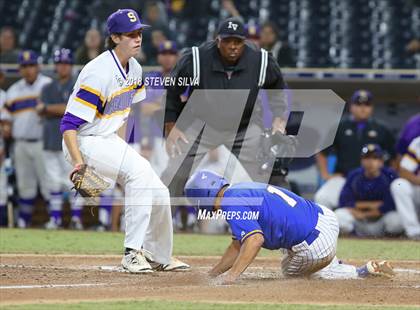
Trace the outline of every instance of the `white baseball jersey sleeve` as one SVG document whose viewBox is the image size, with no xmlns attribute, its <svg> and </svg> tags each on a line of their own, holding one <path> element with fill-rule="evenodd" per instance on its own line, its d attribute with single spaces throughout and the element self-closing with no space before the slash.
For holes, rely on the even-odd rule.
<svg viewBox="0 0 420 310">
<path fill-rule="evenodd" d="M 413 139 L 408 148 L 408 150 L 406 154 L 404 154 L 400 164 L 401 167 L 413 173 L 419 173 L 420 153 L 420 136 L 414 139 Z"/>
<path fill-rule="evenodd" d="M 88 122 L 81 126 L 78 133 L 83 136 L 90 135 L 97 135 L 106 136 L 116 132 L 128 117 L 132 104 L 140 101 L 144 99 L 146 95 L 145 88 L 142 79 L 142 69 L 140 65 L 134 58 L 130 58 L 128 63 L 127 72 L 123 69 L 117 57 L 113 51 L 109 50 L 103 53 L 88 63 L 82 70 L 75 84 L 74 88 L 67 105 L 66 111 Z"/>
<path fill-rule="evenodd" d="M 5 112 L 2 115 L 2 119 L 12 121 L 12 136 L 16 139 L 41 139 L 43 130 L 42 121 L 35 109 L 39 97 L 42 89 L 45 85 L 51 82 L 51 78 L 43 75 L 39 74 L 37 78 L 33 84 L 29 84 L 23 79 L 21 79 L 12 85 L 8 90 L 6 94 Z"/>
</svg>

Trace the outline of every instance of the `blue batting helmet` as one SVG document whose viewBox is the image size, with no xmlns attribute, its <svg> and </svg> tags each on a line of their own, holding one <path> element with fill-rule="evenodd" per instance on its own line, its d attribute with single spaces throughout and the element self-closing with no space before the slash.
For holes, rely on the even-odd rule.
<svg viewBox="0 0 420 310">
<path fill-rule="evenodd" d="M 212 211 L 215 203 L 215 199 L 221 188 L 228 184 L 227 180 L 223 177 L 211 171 L 207 170 L 200 170 L 195 173 L 190 177 L 185 186 L 184 192 L 189 201 L 194 204 L 198 205 L 200 209 L 204 209 L 208 211 Z"/>
</svg>

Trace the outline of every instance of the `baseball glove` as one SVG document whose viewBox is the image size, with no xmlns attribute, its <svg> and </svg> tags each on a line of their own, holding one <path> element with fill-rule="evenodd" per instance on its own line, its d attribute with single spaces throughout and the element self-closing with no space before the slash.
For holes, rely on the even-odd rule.
<svg viewBox="0 0 420 310">
<path fill-rule="evenodd" d="M 70 179 L 74 185 L 74 189 L 83 197 L 97 197 L 111 185 L 97 174 L 92 167 L 87 166 L 86 163 L 75 168 L 70 175 Z"/>
</svg>

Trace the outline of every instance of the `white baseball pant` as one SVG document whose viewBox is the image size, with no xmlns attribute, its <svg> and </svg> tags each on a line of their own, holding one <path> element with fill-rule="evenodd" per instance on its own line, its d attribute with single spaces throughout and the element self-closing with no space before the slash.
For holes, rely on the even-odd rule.
<svg viewBox="0 0 420 310">
<path fill-rule="evenodd" d="M 45 177 L 46 175 L 46 170 L 43 155 L 43 145 L 42 141 L 34 142 L 29 142 L 17 140 L 14 146 L 14 164 L 16 172 L 17 186 L 20 198 L 25 199 L 31 199 L 36 198 L 38 186 L 39 186 L 44 199 L 48 200 L 49 196 L 49 191 Z"/>
<path fill-rule="evenodd" d="M 72 182 L 70 180 L 69 175 L 72 169 L 72 166 L 66 160 L 62 151 L 54 151 L 44 150 L 43 154 L 46 168 L 47 166 L 46 172 L 46 180 L 50 195 L 50 211 L 62 211 L 63 205 L 63 197 L 62 192 L 69 192 L 73 186 Z M 83 205 L 72 192 L 69 197 L 71 208 L 73 210 L 81 210 Z"/>
<path fill-rule="evenodd" d="M 420 223 L 419 219 L 420 207 L 420 186 L 414 185 L 407 180 L 402 178 L 398 178 L 391 183 L 391 190 L 397 210 L 399 213 L 401 218 L 402 224 L 408 237 L 413 237 L 420 234 Z"/>
<path fill-rule="evenodd" d="M 284 276 L 309 276 L 332 279 L 352 279 L 358 277 L 356 267 L 340 263 L 336 257 L 337 244 L 339 231 L 339 227 L 337 218 L 333 211 L 324 206 L 320 206 L 323 213 L 319 213 L 318 222 L 315 229 L 319 231 L 319 236 L 309 244 L 306 240 L 285 251 L 281 265 Z"/>
<path fill-rule="evenodd" d="M 325 206 L 330 209 L 333 210 L 338 207 L 340 195 L 341 191 L 345 184 L 346 179 L 341 176 L 334 176 L 323 184 L 319 190 L 315 193 L 314 200 L 317 204 Z"/>
<path fill-rule="evenodd" d="M 347 234 L 351 233 L 354 231 L 357 235 L 367 237 L 381 237 L 387 234 L 399 234 L 403 232 L 403 227 L 401 223 L 401 218 L 397 211 L 392 211 L 388 212 L 381 217 L 377 220 L 373 222 L 359 221 L 355 219 L 350 210 L 346 208 L 340 208 L 335 210 L 339 223 L 340 231 Z"/>
<path fill-rule="evenodd" d="M 111 181 L 116 182 L 124 188 L 125 196 L 125 236 L 124 247 L 138 250 L 142 248 L 152 253 L 155 261 L 164 264 L 170 263 L 172 253 L 173 235 L 169 191 L 153 170 L 149 162 L 145 159 L 122 139 L 115 134 L 108 136 L 78 136 L 79 147 L 86 164 L 94 168 L 97 172 Z M 63 147 L 66 159 L 71 160 L 64 142 Z"/>
<path fill-rule="evenodd" d="M 4 162 L 0 163 L 0 206 L 5 206 L 7 202 L 7 178 L 5 166 Z"/>
</svg>

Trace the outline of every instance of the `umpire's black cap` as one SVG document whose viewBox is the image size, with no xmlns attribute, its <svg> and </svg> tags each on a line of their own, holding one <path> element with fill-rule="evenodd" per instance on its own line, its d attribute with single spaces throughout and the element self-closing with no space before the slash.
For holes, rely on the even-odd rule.
<svg viewBox="0 0 420 310">
<path fill-rule="evenodd" d="M 225 20 L 219 25 L 218 32 L 218 36 L 223 39 L 223 38 L 234 37 L 242 39 L 246 39 L 246 33 L 244 25 L 241 21 L 236 18 L 229 18 Z"/>
</svg>

